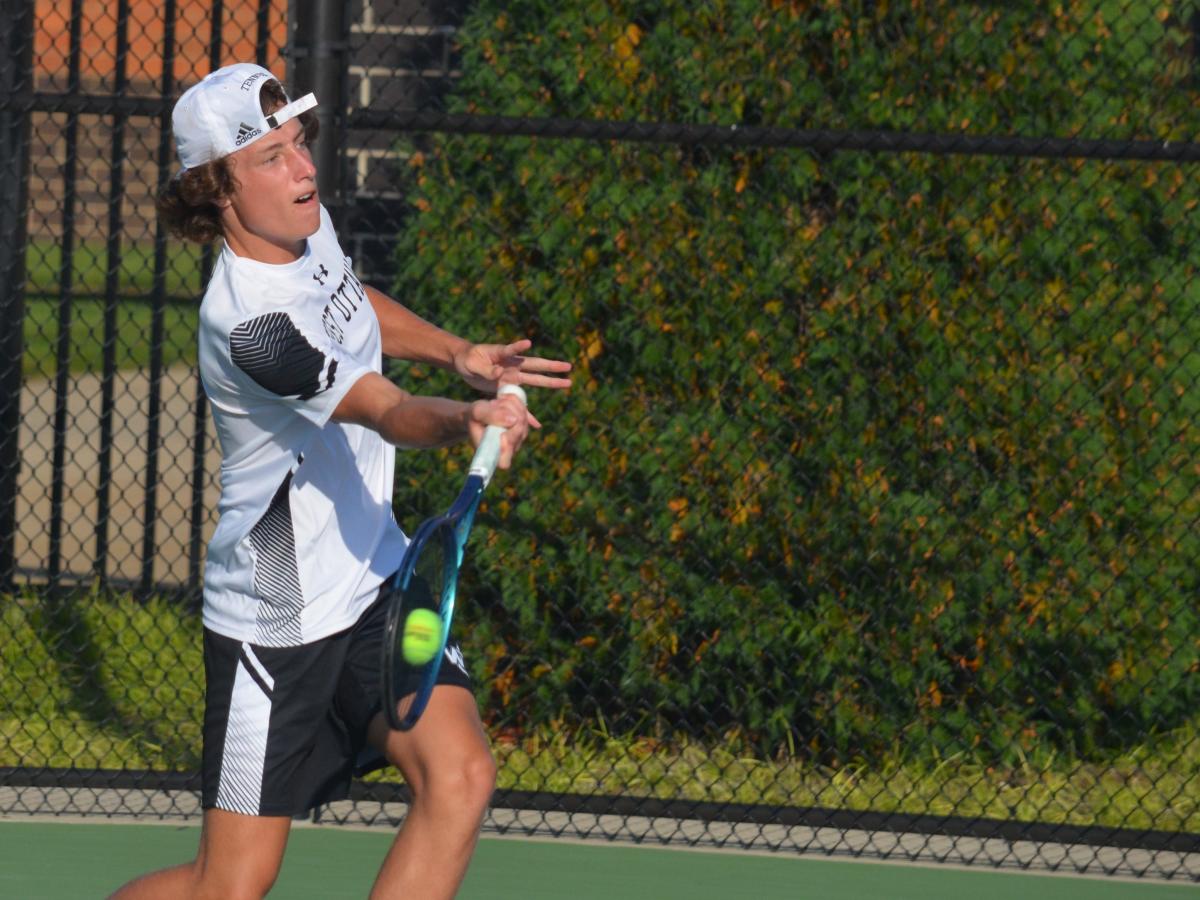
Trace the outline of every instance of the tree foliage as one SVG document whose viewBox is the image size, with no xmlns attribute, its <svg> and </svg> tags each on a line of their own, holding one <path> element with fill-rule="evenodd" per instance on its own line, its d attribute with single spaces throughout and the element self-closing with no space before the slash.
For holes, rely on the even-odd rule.
<svg viewBox="0 0 1200 900">
<path fill-rule="evenodd" d="M 398 294 L 432 319 L 477 338 L 525 334 L 545 353 L 574 359 L 577 383 L 568 397 L 532 397 L 547 429 L 494 488 L 473 553 L 473 589 L 460 614 L 491 718 L 512 727 L 603 717 L 613 729 L 712 736 L 737 730 L 770 753 L 784 748 L 828 761 L 968 751 L 993 759 L 1036 748 L 1097 755 L 1187 720 L 1199 700 L 1197 594 L 1199 331 L 1195 170 L 1187 165 L 732 149 L 574 140 L 440 135 L 413 156 L 404 178 L 411 209 L 398 241 Z M 1197 114 L 1179 4 L 1063 3 L 674 2 L 554 4 L 478 2 L 462 32 L 463 77 L 450 101 L 453 111 L 576 118 L 1190 140 Z M 404 455 L 397 480 L 402 515 L 451 495 L 460 460 Z"/>
</svg>

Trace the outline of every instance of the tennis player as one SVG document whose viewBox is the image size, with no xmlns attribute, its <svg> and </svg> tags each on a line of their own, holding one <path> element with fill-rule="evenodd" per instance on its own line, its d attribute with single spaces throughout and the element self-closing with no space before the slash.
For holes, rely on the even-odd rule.
<svg viewBox="0 0 1200 900">
<path fill-rule="evenodd" d="M 382 583 L 398 568 L 407 543 L 391 509 L 395 447 L 424 448 L 480 439 L 487 424 L 507 426 L 499 465 L 506 468 L 537 420 L 511 397 L 466 403 L 408 394 L 381 375 L 383 355 L 456 370 L 473 388 L 492 393 L 502 381 L 563 390 L 570 363 L 525 356 L 530 343 L 474 344 L 441 330 L 356 278 L 319 200 L 308 143 L 316 135 L 313 94 L 291 101 L 267 69 L 245 64 L 220 68 L 184 94 L 173 109 L 173 130 L 183 170 L 159 199 L 159 214 L 173 233 L 195 241 L 224 241 L 200 310 L 199 361 L 223 453 L 218 525 L 207 552 L 203 609 L 206 692 L 203 745 L 203 828 L 196 860 L 134 880 L 114 895 L 121 898 L 257 898 L 266 895 L 278 874 L 292 818 L 323 802 L 346 797 L 356 758 L 369 745 L 398 768 L 413 792 L 411 809 L 378 874 L 371 897 L 451 898 L 464 877 L 494 785 L 495 768 L 459 646 L 449 646 L 430 705 L 415 729 L 402 733 L 387 729 L 378 691 L 384 607 L 378 600 Z"/>
</svg>

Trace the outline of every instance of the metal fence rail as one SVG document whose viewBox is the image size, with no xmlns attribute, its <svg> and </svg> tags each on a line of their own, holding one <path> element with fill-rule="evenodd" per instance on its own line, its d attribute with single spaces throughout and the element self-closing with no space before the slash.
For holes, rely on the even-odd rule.
<svg viewBox="0 0 1200 900">
<path fill-rule="evenodd" d="M 194 361 L 195 310 L 213 255 L 169 240 L 153 219 L 152 196 L 174 169 L 167 124 L 174 97 L 213 67 L 252 58 L 321 99 L 320 189 L 360 275 L 435 320 L 480 339 L 521 333 L 577 363 L 577 386 L 539 411 L 548 428 L 484 509 L 462 627 L 501 773 L 488 826 L 494 830 L 1082 870 L 1200 880 L 1200 613 L 1196 613 L 1200 476 L 1196 407 L 1200 321 L 1195 50 L 1200 12 L 1192 2 L 1023 4 L 610 4 L 169 2 L 120 2 L 111 10 L 6 2 L 8 53 L 0 56 L 0 272 L 6 339 L 0 398 L 0 788 L 0 812 L 195 816 L 201 686 L 198 613 L 205 543 L 214 525 L 219 457 Z M 455 456 L 400 454 L 395 508 L 408 527 L 449 495 Z M 395 823 L 408 795 L 386 776 L 316 815 L 335 822 Z M 418 367 L 393 373 L 416 391 L 457 389 Z"/>
</svg>

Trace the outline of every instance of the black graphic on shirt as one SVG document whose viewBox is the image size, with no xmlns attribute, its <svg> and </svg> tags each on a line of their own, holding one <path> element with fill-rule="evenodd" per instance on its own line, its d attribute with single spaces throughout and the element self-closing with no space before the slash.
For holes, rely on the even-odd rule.
<svg viewBox="0 0 1200 900">
<path fill-rule="evenodd" d="M 334 383 L 337 361 L 328 358 L 308 341 L 296 327 L 286 313 L 276 311 L 238 325 L 231 333 L 229 341 L 232 361 L 262 387 L 278 395 L 306 400 L 331 387 Z"/>
<path fill-rule="evenodd" d="M 294 534 L 289 500 L 292 475 L 290 471 L 274 496 L 267 510 L 249 533 L 249 542 L 255 551 L 254 586 L 261 599 L 257 617 L 256 642 L 271 646 L 299 644 L 301 637 L 300 619 L 304 603 L 299 581 Z"/>
</svg>

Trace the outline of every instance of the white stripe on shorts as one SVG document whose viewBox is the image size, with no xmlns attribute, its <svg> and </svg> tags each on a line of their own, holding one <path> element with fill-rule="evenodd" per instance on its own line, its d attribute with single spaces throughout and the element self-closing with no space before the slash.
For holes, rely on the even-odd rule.
<svg viewBox="0 0 1200 900">
<path fill-rule="evenodd" d="M 230 703 L 221 763 L 216 806 L 222 810 L 257 816 L 259 812 L 271 708 L 271 698 L 246 668 L 244 660 L 239 659 Z M 254 654 L 249 644 L 243 643 L 241 649 L 254 668 L 256 674 L 271 690 L 274 686 L 273 679 Z"/>
</svg>

